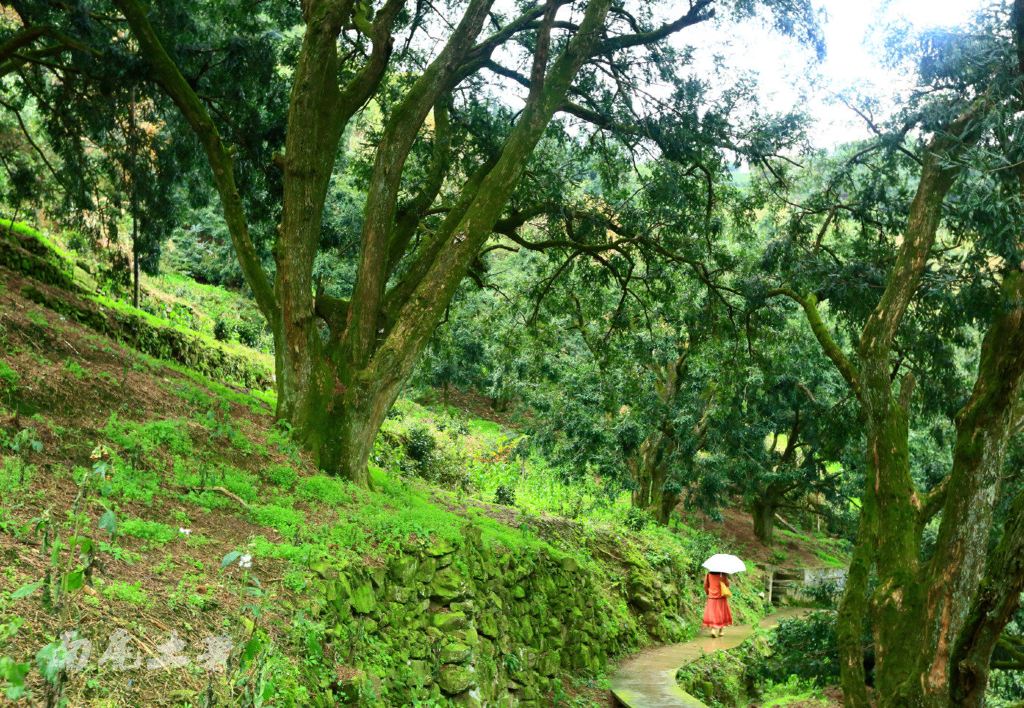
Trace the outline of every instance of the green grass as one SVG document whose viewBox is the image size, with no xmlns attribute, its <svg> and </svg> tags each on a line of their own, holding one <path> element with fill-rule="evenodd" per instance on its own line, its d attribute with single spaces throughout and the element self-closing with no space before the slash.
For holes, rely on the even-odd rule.
<svg viewBox="0 0 1024 708">
<path fill-rule="evenodd" d="M 45 246 L 57 256 L 64 261 L 66 266 L 70 266 L 74 261 L 74 257 L 71 253 L 42 232 L 23 222 L 13 222 L 8 218 L 0 218 L 0 230 L 6 231 L 11 230 L 17 233 L 34 238 Z"/>
<path fill-rule="evenodd" d="M 156 276 L 146 276 L 143 281 L 145 288 L 150 291 L 164 294 L 183 303 L 179 307 L 187 310 L 187 317 L 190 328 L 210 337 L 214 337 L 215 324 L 219 321 L 237 324 L 243 320 L 262 326 L 263 320 L 251 299 L 240 293 L 220 286 L 199 283 L 186 276 L 175 273 L 166 272 Z M 259 332 L 258 350 L 270 351 L 272 343 L 269 333 Z"/>
</svg>

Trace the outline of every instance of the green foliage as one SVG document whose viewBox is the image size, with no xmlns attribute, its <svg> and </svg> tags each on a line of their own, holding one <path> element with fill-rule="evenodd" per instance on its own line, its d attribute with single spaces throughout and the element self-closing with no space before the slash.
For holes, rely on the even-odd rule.
<svg viewBox="0 0 1024 708">
<path fill-rule="evenodd" d="M 12 616 L 0 623 L 0 689 L 3 689 L 5 697 L 12 702 L 18 700 L 26 695 L 26 677 L 31 667 L 28 663 L 20 662 L 2 652 L 24 622 L 24 618 L 17 616 Z"/>
<path fill-rule="evenodd" d="M 82 380 L 87 376 L 87 372 L 75 361 L 71 359 L 67 359 L 65 362 L 65 369 L 78 380 Z"/>
<path fill-rule="evenodd" d="M 332 507 L 346 503 L 351 503 L 356 496 L 356 489 L 352 484 L 340 479 L 323 475 L 314 475 L 300 478 L 295 488 L 295 492 L 298 497 L 307 501 Z"/>
<path fill-rule="evenodd" d="M 646 510 L 635 507 L 630 507 L 627 513 L 623 524 L 632 531 L 641 531 L 649 525 L 653 520 L 651 516 Z"/>
<path fill-rule="evenodd" d="M 26 488 L 31 482 L 36 471 L 35 466 L 27 463 L 19 456 L 4 456 L 0 465 L 0 496 L 9 504 L 20 491 Z"/>
<path fill-rule="evenodd" d="M 20 379 L 19 374 L 4 361 L 0 359 L 0 397 L 8 403 L 17 389 Z"/>
<path fill-rule="evenodd" d="M 713 652 L 680 668 L 676 675 L 677 682 L 684 690 L 710 706 L 717 708 L 747 705 L 750 697 L 756 694 L 757 689 L 746 668 L 768 653 L 767 639 L 762 633 L 756 632 L 735 650 Z"/>
<path fill-rule="evenodd" d="M 783 684 L 793 676 L 800 680 L 813 681 L 822 686 L 837 683 L 839 675 L 839 660 L 836 639 L 836 617 L 834 612 L 815 612 L 803 618 L 782 621 L 772 633 L 769 640 L 770 652 L 750 667 L 751 674 L 761 683 Z"/>
<path fill-rule="evenodd" d="M 293 488 L 298 477 L 298 474 L 292 466 L 284 464 L 275 464 L 267 467 L 262 473 L 265 479 L 270 483 L 285 490 L 289 490 Z"/>
<path fill-rule="evenodd" d="M 138 538 L 146 541 L 146 548 L 156 548 L 171 542 L 180 536 L 178 530 L 164 523 L 134 518 L 129 518 L 121 520 L 119 532 L 123 535 Z"/>
<path fill-rule="evenodd" d="M 121 420 L 116 413 L 112 413 L 103 430 L 110 440 L 124 449 L 126 453 L 135 457 L 141 457 L 162 449 L 176 456 L 188 456 L 193 452 L 193 446 L 188 431 L 180 421 L 172 420 L 161 420 L 141 422 Z"/>
<path fill-rule="evenodd" d="M 773 708 L 794 705 L 798 705 L 804 708 L 827 708 L 831 704 L 826 700 L 814 681 L 803 680 L 796 676 L 792 676 L 784 682 L 778 684 L 768 683 L 760 698 L 762 708 Z"/>
<path fill-rule="evenodd" d="M 264 504 L 253 507 L 252 511 L 253 519 L 258 523 L 274 528 L 287 538 L 295 538 L 298 532 L 304 529 L 306 525 L 305 514 L 299 510 L 275 504 Z"/>
<path fill-rule="evenodd" d="M 103 596 L 109 599 L 124 602 L 141 607 L 146 607 L 150 606 L 151 602 L 149 595 L 141 586 L 140 582 L 130 584 L 123 581 L 115 581 L 102 585 L 100 592 Z"/>
</svg>

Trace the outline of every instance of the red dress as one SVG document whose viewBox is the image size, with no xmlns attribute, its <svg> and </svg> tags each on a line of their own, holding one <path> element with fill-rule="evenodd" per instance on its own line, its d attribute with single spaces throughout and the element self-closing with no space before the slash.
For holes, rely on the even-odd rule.
<svg viewBox="0 0 1024 708">
<path fill-rule="evenodd" d="M 708 598 L 703 615 L 703 626 L 717 628 L 733 625 L 733 620 L 727 598 L 722 596 L 721 591 L 722 584 L 729 585 L 729 581 L 726 576 L 715 573 L 707 573 L 704 582 L 704 588 Z"/>
</svg>

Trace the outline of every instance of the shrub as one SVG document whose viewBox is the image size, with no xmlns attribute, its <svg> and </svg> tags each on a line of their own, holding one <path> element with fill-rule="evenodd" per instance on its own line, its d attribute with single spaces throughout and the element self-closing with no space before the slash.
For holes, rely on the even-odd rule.
<svg viewBox="0 0 1024 708">
<path fill-rule="evenodd" d="M 770 642 L 771 652 L 751 667 L 759 683 L 783 683 L 793 676 L 803 679 L 816 679 L 820 685 L 831 685 L 839 679 L 839 661 L 836 637 L 836 615 L 832 612 L 822 611 L 813 613 L 801 619 L 783 620 L 771 635 Z"/>
<path fill-rule="evenodd" d="M 640 531 L 647 527 L 653 520 L 650 514 L 645 510 L 631 505 L 627 513 L 623 524 L 632 531 Z"/>
<path fill-rule="evenodd" d="M 240 342 L 250 347 L 257 348 L 259 347 L 264 331 L 263 325 L 258 320 L 242 318 L 236 325 L 235 329 Z"/>
<path fill-rule="evenodd" d="M 838 605 L 839 600 L 842 594 L 842 589 L 835 580 L 827 580 L 822 582 L 809 585 L 806 589 L 806 593 L 810 598 L 815 607 L 819 607 L 825 609 L 835 609 Z"/>
<path fill-rule="evenodd" d="M 232 332 L 232 327 L 226 320 L 218 318 L 214 323 L 213 332 L 215 339 L 222 342 L 230 340 Z"/>
<path fill-rule="evenodd" d="M 405 446 L 407 456 L 418 463 L 425 464 L 429 462 L 437 447 L 437 443 L 429 428 L 423 424 L 417 424 L 410 427 L 407 440 Z"/>
<path fill-rule="evenodd" d="M 515 506 L 516 502 L 516 495 L 515 490 L 512 486 L 501 484 L 496 488 L 494 500 L 496 504 L 508 506 Z"/>
</svg>

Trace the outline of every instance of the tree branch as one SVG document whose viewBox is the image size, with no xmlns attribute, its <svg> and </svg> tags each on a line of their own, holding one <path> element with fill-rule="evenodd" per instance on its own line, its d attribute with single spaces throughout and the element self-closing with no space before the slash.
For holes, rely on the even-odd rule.
<svg viewBox="0 0 1024 708">
<path fill-rule="evenodd" d="M 853 365 L 831 335 L 823 321 L 818 310 L 816 298 L 812 295 L 803 297 L 790 288 L 778 288 L 768 292 L 766 297 L 785 296 L 791 299 L 801 306 L 813 332 L 824 352 L 829 358 L 846 381 L 855 395 L 860 395 L 860 385 L 858 373 Z"/>
<path fill-rule="evenodd" d="M 263 268 L 250 236 L 242 200 L 235 182 L 232 160 L 207 110 L 167 52 L 138 0 L 114 0 L 114 4 L 122 11 L 140 47 L 140 51 L 149 63 L 156 79 L 175 103 L 199 139 L 207 156 L 221 200 L 225 218 L 242 270 L 261 311 L 269 321 L 273 321 L 277 311 L 277 304 L 269 278 Z"/>
<path fill-rule="evenodd" d="M 609 53 L 626 48 L 654 44 L 687 27 L 712 19 L 716 12 L 712 9 L 707 9 L 713 0 L 698 0 L 692 3 L 687 13 L 676 20 L 650 31 L 614 37 L 605 40 L 596 47 L 595 54 Z"/>
</svg>

